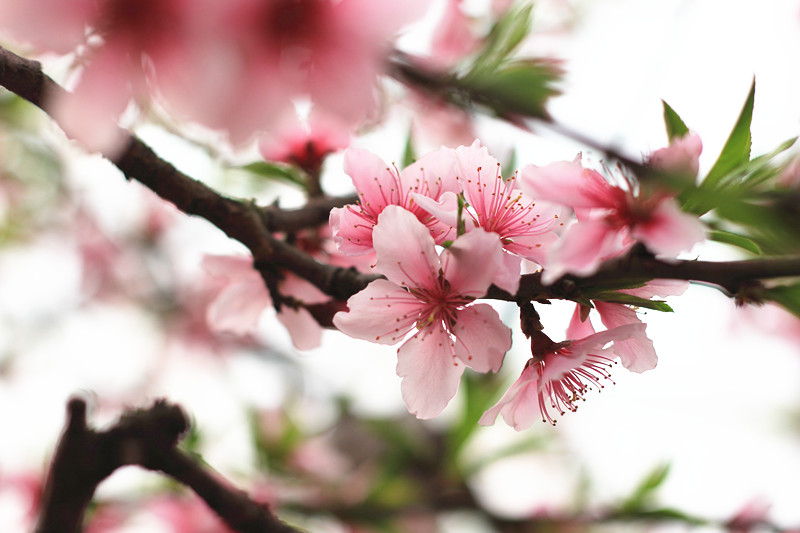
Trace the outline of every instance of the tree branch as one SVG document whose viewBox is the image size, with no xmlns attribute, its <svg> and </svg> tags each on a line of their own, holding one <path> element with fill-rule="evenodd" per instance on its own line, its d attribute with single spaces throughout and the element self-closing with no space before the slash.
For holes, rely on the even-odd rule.
<svg viewBox="0 0 800 533">
<path fill-rule="evenodd" d="M 325 222 L 331 208 L 353 202 L 355 197 L 313 199 L 306 207 L 294 210 L 284 210 L 274 207 L 259 207 L 250 202 L 233 199 L 222 195 L 206 185 L 182 173 L 169 163 L 159 158 L 151 149 L 135 136 L 129 135 L 128 147 L 112 161 L 129 180 L 135 179 L 188 214 L 199 216 L 209 221 L 231 238 L 243 243 L 253 254 L 255 267 L 267 276 L 276 269 L 286 269 L 309 281 L 325 293 L 339 300 L 345 300 L 382 276 L 363 273 L 322 263 L 271 234 L 277 231 L 291 232 L 306 227 L 313 227 Z M 584 278 L 568 275 L 549 286 L 542 285 L 540 273 L 522 276 L 519 292 L 515 296 L 492 286 L 488 292 L 486 298 L 514 301 L 579 298 L 584 290 L 600 284 L 612 288 L 657 278 L 690 280 L 715 285 L 729 295 L 735 295 L 745 286 L 757 280 L 800 276 L 800 256 L 727 262 L 685 261 L 664 262 L 643 254 L 631 254 L 609 262 L 593 275 Z M 0 47 L 0 84 L 47 111 L 47 101 L 55 95 L 68 98 L 66 91 L 42 72 L 40 63 L 20 57 Z M 403 78 L 413 77 L 413 66 L 404 65 Z M 436 79 L 429 77 L 415 83 L 436 83 Z"/>
<path fill-rule="evenodd" d="M 272 514 L 266 506 L 252 500 L 243 492 L 231 486 L 195 459 L 176 448 L 179 440 L 188 428 L 187 418 L 179 407 L 160 399 L 147 409 L 131 410 L 123 414 L 117 423 L 107 430 L 98 432 L 88 427 L 86 417 L 86 402 L 74 397 L 67 405 L 67 420 L 46 479 L 41 509 L 34 533 L 79 533 L 82 529 L 86 510 L 98 485 L 120 467 L 134 465 L 164 473 L 194 490 L 218 516 L 234 530 L 243 533 L 296 533 L 300 531 L 282 522 Z"/>
</svg>

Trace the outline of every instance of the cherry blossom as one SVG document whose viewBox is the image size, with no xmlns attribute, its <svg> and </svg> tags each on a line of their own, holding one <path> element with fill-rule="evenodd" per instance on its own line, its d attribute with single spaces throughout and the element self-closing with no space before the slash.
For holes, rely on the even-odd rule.
<svg viewBox="0 0 800 533">
<path fill-rule="evenodd" d="M 262 277 L 253 267 L 251 258 L 244 256 L 208 256 L 204 257 L 203 266 L 211 276 L 225 280 L 226 284 L 207 309 L 206 318 L 210 328 L 217 333 L 227 332 L 237 335 L 245 335 L 254 331 L 264 310 L 273 304 Z M 282 305 L 277 319 L 289 330 L 294 346 L 300 350 L 308 350 L 318 347 L 321 342 L 321 327 L 307 310 L 303 308 L 294 309 L 288 305 Z M 281 293 L 291 296 L 306 304 L 323 303 L 329 298 L 307 282 L 287 272 L 280 286 Z"/>
<path fill-rule="evenodd" d="M 419 197 L 428 197 L 435 201 L 447 190 L 455 187 L 455 155 L 452 150 L 444 149 L 428 154 L 400 172 L 393 166 L 388 166 L 377 156 L 363 149 L 351 148 L 345 154 L 345 171 L 351 178 L 359 194 L 359 203 L 332 209 L 330 216 L 330 224 L 336 244 L 341 252 L 354 255 L 368 253 L 373 250 L 372 232 L 379 216 L 387 206 L 394 205 L 402 207 L 412 213 L 421 221 L 426 224 L 439 244 L 450 236 L 451 228 L 437 220 L 418 205 Z"/>
<path fill-rule="evenodd" d="M 529 427 L 537 417 L 554 425 L 556 421 L 550 409 L 563 416 L 566 411 L 577 411 L 576 401 L 584 400 L 584 395 L 593 388 L 604 388 L 602 381 L 610 379 L 609 369 L 617 356 L 622 357 L 614 348 L 604 348 L 605 345 L 632 337 L 644 330 L 644 324 L 629 324 L 573 340 L 555 343 L 540 332 L 537 337 L 542 348 L 534 350 L 533 357 L 527 363 L 519 378 L 493 407 L 486 411 L 478 423 L 491 426 L 499 414 L 511 426 L 518 431 Z M 585 331 L 585 327 L 574 315 L 566 336 L 571 337 Z"/>
<path fill-rule="evenodd" d="M 702 142 L 699 136 L 695 134 L 687 134 L 673 140 L 669 146 L 664 148 L 659 149 L 652 153 L 648 159 L 648 164 L 656 168 L 676 174 L 677 176 L 691 178 L 692 183 L 697 176 L 699 169 L 699 157 L 702 151 Z"/>
<path fill-rule="evenodd" d="M 353 127 L 374 111 L 376 81 L 390 48 L 391 39 L 404 26 L 423 14 L 427 3 L 422 0 L 395 2 L 383 0 L 232 0 L 224 2 L 202 0 L 208 18 L 219 22 L 205 42 L 198 43 L 197 50 L 206 60 L 182 86 L 173 86 L 168 100 L 181 112 L 211 127 L 224 129 L 236 145 L 246 141 L 255 133 L 269 128 L 284 117 L 293 114 L 295 99 L 308 98 L 314 107 L 340 121 L 343 127 Z"/>
<path fill-rule="evenodd" d="M 391 345 L 403 342 L 398 351 L 397 373 L 402 379 L 402 396 L 410 412 L 421 418 L 432 418 L 440 413 L 455 394 L 465 365 L 479 372 L 498 371 L 511 344 L 511 333 L 491 305 L 472 302 L 484 295 L 502 261 L 500 244 L 495 236 L 478 229 L 460 237 L 438 256 L 429 230 L 411 213 L 397 206 L 389 206 L 380 215 L 374 230 L 374 243 L 377 255 L 377 269 L 389 279 L 374 281 L 348 300 L 349 311 L 337 313 L 333 320 L 335 326 L 350 337 Z"/>
<path fill-rule="evenodd" d="M 635 183 L 626 177 L 625 187 L 613 184 L 597 171 L 581 166 L 580 157 L 571 162 L 557 162 L 543 167 L 529 166 L 521 172 L 521 187 L 536 197 L 571 207 L 575 210 L 578 221 L 568 226 L 562 237 L 563 241 L 549 251 L 542 279 L 546 283 L 551 283 L 567 272 L 582 275 L 594 274 L 602 261 L 622 254 L 638 242 L 645 244 L 649 250 L 663 258 L 673 258 L 705 238 L 704 226 L 697 218 L 682 212 L 676 200 L 665 192 L 654 192 L 645 196 L 637 194 Z"/>
<path fill-rule="evenodd" d="M 517 292 L 521 267 L 521 257 L 543 264 L 548 248 L 558 240 L 556 232 L 560 223 L 559 218 L 562 208 L 543 202 L 536 202 L 516 187 L 516 174 L 508 178 L 502 178 L 500 164 L 477 139 L 470 147 L 462 146 L 456 149 L 457 165 L 457 180 L 460 190 L 469 206 L 463 213 L 466 223 L 466 232 L 478 227 L 498 235 L 504 249 L 511 254 L 505 256 L 505 267 L 493 283 L 513 294 Z M 419 205 L 446 224 L 454 228 L 457 224 L 457 204 L 456 193 L 447 191 L 443 193 L 439 202 L 418 195 L 414 196 Z"/>
<path fill-rule="evenodd" d="M 296 165 L 307 172 L 313 174 L 319 174 L 325 157 L 330 154 L 346 148 L 350 143 L 350 134 L 338 126 L 336 122 L 318 114 L 314 114 L 303 121 L 294 116 L 288 121 L 278 125 L 273 134 L 263 136 L 259 140 L 259 149 L 262 155 L 266 160 Z"/>
</svg>

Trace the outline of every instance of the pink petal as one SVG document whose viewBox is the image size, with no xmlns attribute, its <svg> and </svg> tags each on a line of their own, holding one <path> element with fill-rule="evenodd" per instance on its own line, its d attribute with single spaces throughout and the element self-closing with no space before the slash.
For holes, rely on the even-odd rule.
<svg viewBox="0 0 800 533">
<path fill-rule="evenodd" d="M 458 311 L 453 332 L 456 338 L 455 353 L 463 363 L 478 372 L 497 372 L 501 367 L 505 354 L 511 348 L 511 331 L 501 320 L 496 310 L 488 304 L 475 304 Z"/>
<path fill-rule="evenodd" d="M 689 177 L 693 180 L 697 176 L 699 168 L 699 157 L 702 151 L 702 142 L 699 136 L 695 134 L 688 134 L 673 140 L 669 146 L 655 151 L 651 155 L 648 160 L 648 164 L 665 171 Z"/>
<path fill-rule="evenodd" d="M 515 295 L 519 289 L 520 278 L 521 274 L 521 265 L 522 259 L 518 256 L 508 253 L 502 253 L 503 264 L 497 271 L 491 283 L 512 295 Z"/>
<path fill-rule="evenodd" d="M 255 279 L 260 277 L 258 273 L 253 266 L 252 257 L 244 255 L 217 255 L 207 254 L 203 256 L 201 263 L 203 270 L 213 277 L 232 280 L 240 280 L 248 278 Z"/>
<path fill-rule="evenodd" d="M 306 304 L 317 304 L 329 301 L 330 297 L 325 294 L 309 282 L 304 279 L 287 272 L 285 279 L 280 284 L 280 292 L 285 295 L 295 298 Z"/>
<path fill-rule="evenodd" d="M 470 19 L 461 9 L 462 0 L 448 0 L 442 17 L 434 30 L 430 55 L 434 65 L 445 69 L 452 66 L 475 49 L 478 44 L 478 40 L 473 34 L 470 28 Z"/>
<path fill-rule="evenodd" d="M 627 339 L 614 340 L 614 351 L 619 357 L 624 367 L 631 371 L 639 373 L 655 368 L 657 364 L 657 356 L 652 342 L 645 334 L 646 325 L 642 324 L 635 311 L 625 305 L 602 302 L 594 302 L 603 323 L 609 330 L 630 324 L 640 324 L 644 326 L 636 334 Z"/>
<path fill-rule="evenodd" d="M 468 147 L 462 146 L 456 149 L 459 172 L 460 187 L 465 191 L 470 203 L 477 204 L 477 200 L 483 196 L 483 189 L 493 190 L 495 181 L 499 177 L 500 167 L 498 160 L 490 155 L 487 148 L 481 145 L 479 140 L 475 140 L 472 145 Z"/>
<path fill-rule="evenodd" d="M 216 332 L 228 332 L 238 335 L 244 335 L 253 331 L 256 327 L 264 309 L 272 303 L 266 288 L 259 278 L 232 284 L 225 288 L 208 307 L 206 313 L 206 319 L 210 329 Z"/>
<path fill-rule="evenodd" d="M 464 366 L 453 353 L 453 344 L 448 334 L 439 326 L 424 328 L 402 345 L 398 351 L 397 374 L 403 379 L 401 386 L 402 396 L 410 412 L 421 419 L 428 419 L 439 415 L 456 393 L 461 376 L 464 370 Z"/>
<path fill-rule="evenodd" d="M 357 204 L 341 208 L 335 208 L 331 210 L 329 222 L 334 240 L 339 251 L 349 255 L 363 255 L 373 251 L 373 239 L 372 235 L 373 223 L 356 213 L 361 209 Z"/>
<path fill-rule="evenodd" d="M 84 70 L 72 95 L 52 101 L 51 113 L 68 136 L 77 140 L 90 150 L 101 152 L 112 160 L 123 147 L 126 137 L 117 125 L 117 121 L 132 98 L 131 75 L 127 51 L 124 47 L 107 44 Z"/>
<path fill-rule="evenodd" d="M 506 423 L 518 431 L 527 428 L 536 420 L 541 418 L 538 389 L 538 378 L 535 365 L 528 365 L 522 372 L 520 376 L 504 394 L 495 406 L 486 411 L 478 422 L 482 425 L 492 425 L 495 421 L 497 416 L 501 413 Z"/>
<path fill-rule="evenodd" d="M 420 302 L 405 290 L 388 280 L 377 280 L 372 282 L 363 290 L 348 299 L 349 312 L 337 312 L 333 318 L 333 324 L 341 331 L 351 337 L 378 343 L 392 345 L 405 338 L 406 334 L 413 328 L 419 316 L 421 306 Z"/>
<path fill-rule="evenodd" d="M 391 192 L 396 190 L 398 177 L 396 169 L 388 165 L 376 155 L 364 149 L 358 148 L 350 148 L 345 153 L 344 170 L 352 180 L 359 194 L 362 205 L 377 213 L 391 203 Z"/>
<path fill-rule="evenodd" d="M 404 169 L 401 173 L 402 182 L 408 187 L 418 187 L 423 190 L 422 183 L 426 184 L 427 191 L 426 195 L 434 199 L 439 198 L 444 191 L 458 192 L 456 158 L 456 151 L 443 147 L 421 157 L 414 163 Z"/>
<path fill-rule="evenodd" d="M 545 382 L 560 379 L 569 371 L 582 365 L 589 353 L 602 354 L 608 351 L 602 348 L 613 340 L 616 348 L 616 341 L 627 339 L 644 332 L 645 327 L 642 323 L 624 325 L 596 333 L 578 340 L 572 341 L 566 349 L 547 355 L 543 373 L 540 381 Z M 609 356 L 614 357 L 612 352 Z"/>
<path fill-rule="evenodd" d="M 567 339 L 578 339 L 587 337 L 595 333 L 595 331 L 588 316 L 587 316 L 585 320 L 581 321 L 581 313 L 582 305 L 577 304 L 566 332 Z"/>
<path fill-rule="evenodd" d="M 575 208 L 606 208 L 613 207 L 613 194 L 612 187 L 600 174 L 593 170 L 584 168 L 581 164 L 580 155 L 570 162 L 564 161 L 556 162 L 541 167 L 533 165 L 529 165 L 521 169 L 519 173 L 518 185 L 525 193 L 537 200 L 543 200 Z"/>
<path fill-rule="evenodd" d="M 648 299 L 658 296 L 658 297 L 677 296 L 683 294 L 691 284 L 687 281 L 683 280 L 655 279 L 646 283 L 643 287 L 621 290 L 621 292 Z"/>
<path fill-rule="evenodd" d="M 441 253 L 441 262 L 445 279 L 449 282 L 452 289 L 460 295 L 476 298 L 483 297 L 495 277 L 496 272 L 503 266 L 503 253 L 498 236 L 493 233 L 488 233 L 479 228 L 456 239 L 455 243 Z"/>
<path fill-rule="evenodd" d="M 321 345 L 322 333 L 322 329 L 320 325 L 306 309 L 301 308 L 296 310 L 287 306 L 283 306 L 281 311 L 277 316 L 278 320 L 285 326 L 291 337 L 294 346 L 299 350 L 309 350 L 317 348 Z"/>
<path fill-rule="evenodd" d="M 632 237 L 643 243 L 653 252 L 657 255 L 672 258 L 676 257 L 680 252 L 688 251 L 696 244 L 705 240 L 705 228 L 702 222 L 696 217 L 681 211 L 676 201 L 670 198 L 665 200 L 658 204 L 649 220 L 645 223 L 635 225 L 631 231 Z"/>
<path fill-rule="evenodd" d="M 390 280 L 402 286 L 415 287 L 431 287 L 437 283 L 440 265 L 439 258 L 434 246 L 434 241 L 428 230 L 412 213 L 398 206 L 389 206 L 381 213 L 377 224 L 373 230 L 373 243 L 377 256 L 377 270 Z"/>
<path fill-rule="evenodd" d="M 552 251 L 551 256 L 546 263 L 542 278 L 544 283 L 552 283 L 565 273 L 573 273 L 577 275 L 588 275 L 594 273 L 600 265 L 602 261 L 613 255 L 620 253 L 625 249 L 620 243 L 620 237 L 615 229 L 609 226 L 602 220 L 590 220 L 583 222 L 577 222 L 568 227 L 563 236 L 562 242 Z"/>
<path fill-rule="evenodd" d="M 430 197 L 417 193 L 412 193 L 411 198 L 419 207 L 443 223 L 452 228 L 457 228 L 458 199 L 455 193 L 449 191 L 443 193 L 437 201 Z M 462 218 L 464 218 L 462 211 Z"/>
</svg>

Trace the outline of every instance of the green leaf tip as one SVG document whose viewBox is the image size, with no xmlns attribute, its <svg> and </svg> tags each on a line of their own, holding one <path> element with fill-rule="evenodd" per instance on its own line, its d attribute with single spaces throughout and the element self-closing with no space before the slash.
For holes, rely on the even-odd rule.
<svg viewBox="0 0 800 533">
<path fill-rule="evenodd" d="M 666 101 L 662 100 L 664 120 L 669 142 L 671 143 L 676 139 L 685 136 L 689 131 L 688 127 L 677 113 Z"/>
<path fill-rule="evenodd" d="M 714 187 L 727 175 L 738 167 L 749 162 L 751 146 L 751 134 L 750 130 L 754 105 L 755 85 L 754 77 L 749 94 L 737 121 L 726 142 L 717 160 L 702 184 Z"/>
</svg>

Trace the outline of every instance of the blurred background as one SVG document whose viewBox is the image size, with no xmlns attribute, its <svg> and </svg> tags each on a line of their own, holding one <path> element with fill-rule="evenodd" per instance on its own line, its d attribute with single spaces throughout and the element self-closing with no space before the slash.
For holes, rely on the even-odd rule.
<svg viewBox="0 0 800 533">
<path fill-rule="evenodd" d="M 778 308 L 736 309 L 732 301 L 710 287 L 692 286 L 683 296 L 668 299 L 675 313 L 642 313 L 659 356 L 658 368 L 640 375 L 615 369 L 614 382 L 553 426 L 539 424 L 519 433 L 501 423 L 479 428 L 472 404 L 494 403 L 530 355 L 514 306 L 497 304 L 502 317 L 514 330 L 514 345 L 499 376 L 465 378 L 458 396 L 439 419 L 421 422 L 406 412 L 394 368 L 396 348 L 356 341 L 325 330 L 321 348 L 299 352 L 270 308 L 263 312 L 256 330 L 243 334 L 213 332 L 206 320 L 207 308 L 231 281 L 203 269 L 206 254 L 243 254 L 245 250 L 204 221 L 184 216 L 98 157 L 85 154 L 33 107 L 3 92 L 0 99 L 3 128 L 0 200 L 0 531 L 28 530 L 36 492 L 63 423 L 66 399 L 78 393 L 91 399 L 95 424 L 109 423 L 125 407 L 164 397 L 183 406 L 196 423 L 187 445 L 228 478 L 278 509 L 280 516 L 311 531 L 747 531 L 800 530 L 800 322 Z M 541 0 L 534 5 L 533 32 L 522 51 L 562 60 L 567 75 L 549 109 L 556 122 L 638 159 L 667 144 L 661 100 L 667 101 L 702 139 L 701 176 L 715 161 L 756 77 L 752 153 L 766 153 L 797 133 L 800 119 L 800 4 L 790 1 L 659 0 Z M 125 469 L 101 485 L 91 531 L 226 531 L 199 504 L 156 475 Z M 186 141 L 171 125 L 148 117 L 131 120 L 136 132 L 161 155 L 183 171 L 229 194 L 292 206 L 302 201 L 300 191 L 235 169 L 254 154 L 229 152 L 213 134 L 191 130 Z M 533 135 L 486 117 L 473 122 L 474 132 L 502 162 L 543 164 L 573 157 L 586 147 L 536 124 Z M 401 161 L 409 129 L 427 127 L 413 105 L 399 106 L 383 125 L 352 140 L 389 161 Z M 400 48 L 424 51 L 444 3 L 435 1 L 429 17 L 400 39 Z M 326 159 L 322 187 L 332 195 L 352 192 L 338 153 Z M 560 341 L 573 307 L 558 303 L 539 309 L 547 332 Z M 719 245 L 704 245 L 686 256 L 710 260 L 743 257 Z M 470 139 L 416 135 L 417 153 Z M 487 21 L 488 2 L 462 2 L 478 28 Z M 56 75 L 66 68 L 62 60 L 46 57 L 45 68 Z M 540 529 L 510 529 L 524 519 Z"/>
</svg>

